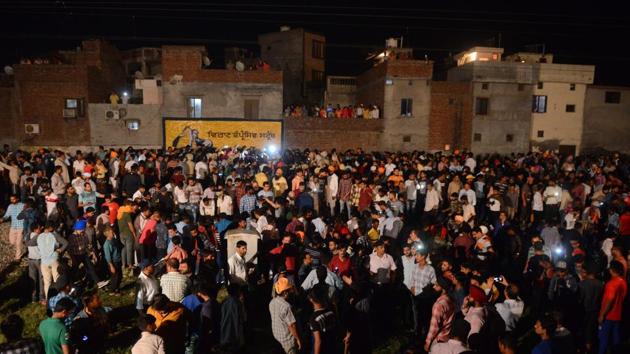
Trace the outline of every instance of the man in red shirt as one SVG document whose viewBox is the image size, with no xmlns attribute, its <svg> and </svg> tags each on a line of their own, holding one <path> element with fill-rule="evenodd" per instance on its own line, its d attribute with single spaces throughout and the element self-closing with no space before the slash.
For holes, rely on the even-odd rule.
<svg viewBox="0 0 630 354">
<path fill-rule="evenodd" d="M 331 271 L 338 275 L 340 278 L 344 276 L 351 276 L 351 263 L 349 258 L 347 254 L 347 245 L 341 241 L 337 246 L 338 253 L 334 256 L 333 256 L 328 265 L 330 271 Z"/>
<path fill-rule="evenodd" d="M 109 214 L 109 223 L 112 228 L 117 221 L 117 218 L 118 210 L 120 206 L 119 205 L 115 200 L 115 195 L 113 194 L 107 194 L 105 197 L 105 203 L 103 203 L 101 207 L 108 208 Z"/>
<path fill-rule="evenodd" d="M 623 265 L 620 262 L 613 260 L 610 265 L 609 272 L 612 278 L 606 283 L 598 321 L 600 325 L 599 334 L 599 354 L 605 354 L 609 347 L 614 347 L 620 343 L 620 332 L 622 313 L 622 308 L 625 297 L 627 293 L 627 283 L 623 277 L 624 271 Z"/>
</svg>

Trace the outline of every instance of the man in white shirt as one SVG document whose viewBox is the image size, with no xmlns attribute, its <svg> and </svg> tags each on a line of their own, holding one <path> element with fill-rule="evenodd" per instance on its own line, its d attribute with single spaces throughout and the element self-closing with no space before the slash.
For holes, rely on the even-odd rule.
<svg viewBox="0 0 630 354">
<path fill-rule="evenodd" d="M 338 189 L 339 179 L 333 170 L 327 179 L 326 190 L 326 201 L 330 208 L 331 216 L 335 217 L 335 211 L 338 195 Z"/>
<path fill-rule="evenodd" d="M 160 293 L 160 288 L 157 279 L 153 276 L 154 272 L 154 268 L 149 260 L 143 260 L 140 264 L 141 273 L 138 277 L 137 285 L 138 291 L 136 295 L 136 309 L 141 312 L 147 309 L 153 301 L 154 296 Z"/>
<path fill-rule="evenodd" d="M 474 207 L 476 206 L 476 194 L 474 190 L 472 190 L 470 182 L 466 182 L 464 185 L 463 189 L 460 190 L 458 198 L 461 200 L 462 196 L 466 196 L 469 203 L 470 204 Z M 470 181 L 468 178 L 466 180 Z"/>
<path fill-rule="evenodd" d="M 433 184 L 427 184 L 427 191 L 425 199 L 425 203 L 424 212 L 427 213 L 431 214 L 435 214 L 438 209 L 440 200 L 439 194 L 437 192 L 434 188 Z"/>
<path fill-rule="evenodd" d="M 138 319 L 138 327 L 141 331 L 141 336 L 140 338 L 131 349 L 131 354 L 165 354 L 164 346 L 164 342 L 162 338 L 154 333 L 157 327 L 155 323 L 156 321 L 155 316 L 143 314 Z"/>
<path fill-rule="evenodd" d="M 543 193 L 543 197 L 545 205 L 544 208 L 544 216 L 546 221 L 559 217 L 559 207 L 561 200 L 562 192 L 562 188 L 556 185 L 555 180 L 550 180 L 548 185 L 545 189 Z"/>
<path fill-rule="evenodd" d="M 248 273 L 246 264 L 245 257 L 247 253 L 247 243 L 241 240 L 236 243 L 236 253 L 227 259 L 229 275 L 230 282 L 243 286 L 247 285 L 247 277 Z"/>
<path fill-rule="evenodd" d="M 76 159 L 73 163 L 73 168 L 75 175 L 78 171 L 79 172 L 83 173 L 84 171 L 85 165 L 85 161 L 81 152 L 77 152 Z"/>
<path fill-rule="evenodd" d="M 495 304 L 496 310 L 504 321 L 506 326 L 506 331 L 513 331 L 516 327 L 518 321 L 522 315 L 524 307 L 524 302 L 519 297 L 519 290 L 517 285 L 513 284 L 508 284 L 503 277 L 503 284 L 506 286 L 504 292 L 505 300 L 504 302 Z"/>
<path fill-rule="evenodd" d="M 229 216 L 233 215 L 233 210 L 234 212 L 232 197 L 224 193 L 222 188 L 220 186 L 216 193 L 216 205 L 219 213 L 223 213 Z"/>
<path fill-rule="evenodd" d="M 385 252 L 385 244 L 380 240 L 374 244 L 374 252 L 370 254 L 369 265 L 369 270 L 374 281 L 378 284 L 392 283 L 397 267 L 392 257 Z"/>
<path fill-rule="evenodd" d="M 208 173 L 208 164 L 203 160 L 201 160 L 196 163 L 194 168 L 195 172 L 195 179 L 200 180 L 206 179 L 205 178 Z"/>
</svg>

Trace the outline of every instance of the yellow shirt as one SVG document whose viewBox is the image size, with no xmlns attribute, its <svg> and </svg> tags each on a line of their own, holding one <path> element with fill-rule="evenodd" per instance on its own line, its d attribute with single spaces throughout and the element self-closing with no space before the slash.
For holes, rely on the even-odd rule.
<svg viewBox="0 0 630 354">
<path fill-rule="evenodd" d="M 380 237 L 378 230 L 371 228 L 368 232 L 367 236 L 370 243 L 373 245 Z"/>
</svg>

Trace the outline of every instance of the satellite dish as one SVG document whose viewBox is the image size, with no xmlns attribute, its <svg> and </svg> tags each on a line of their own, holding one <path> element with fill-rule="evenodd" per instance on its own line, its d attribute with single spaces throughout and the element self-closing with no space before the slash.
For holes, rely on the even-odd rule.
<svg viewBox="0 0 630 354">
<path fill-rule="evenodd" d="M 241 72 L 245 70 L 245 64 L 241 61 L 237 61 L 235 65 L 236 70 Z"/>
<path fill-rule="evenodd" d="M 204 56 L 203 59 L 203 64 L 205 67 L 209 67 L 210 66 L 212 62 L 210 58 L 208 56 Z"/>
<path fill-rule="evenodd" d="M 135 71 L 134 74 L 134 78 L 137 79 L 143 79 L 144 77 L 143 73 L 140 71 Z"/>
<path fill-rule="evenodd" d="M 13 75 L 14 73 L 14 69 L 10 66 L 8 65 L 4 67 L 4 70 L 5 74 L 9 75 Z"/>
</svg>

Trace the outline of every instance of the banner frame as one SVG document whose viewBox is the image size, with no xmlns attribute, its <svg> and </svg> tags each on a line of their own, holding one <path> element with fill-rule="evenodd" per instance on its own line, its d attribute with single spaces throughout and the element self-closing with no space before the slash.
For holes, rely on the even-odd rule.
<svg viewBox="0 0 630 354">
<path fill-rule="evenodd" d="M 162 145 L 163 149 L 167 150 L 166 133 L 166 122 L 169 121 L 222 121 L 245 122 L 275 122 L 280 123 L 281 132 L 279 152 L 283 150 L 285 146 L 285 130 L 284 119 L 274 119 L 264 118 L 258 119 L 236 118 L 206 118 L 208 117 L 200 118 L 180 117 L 162 116 Z"/>
</svg>

